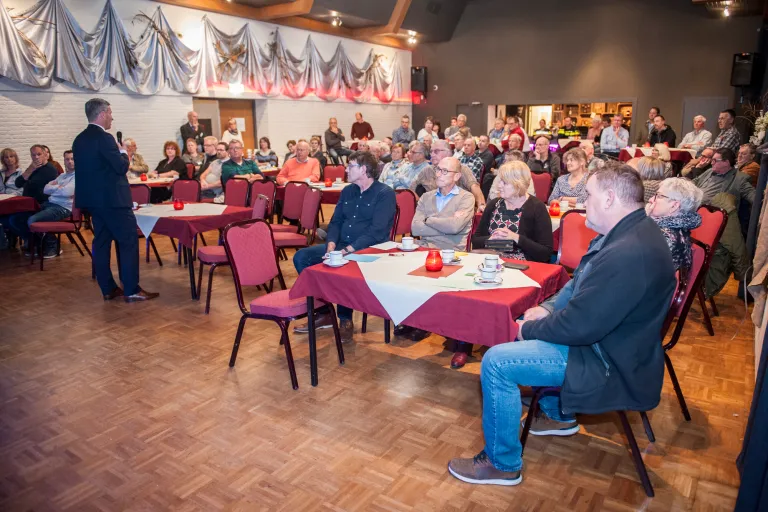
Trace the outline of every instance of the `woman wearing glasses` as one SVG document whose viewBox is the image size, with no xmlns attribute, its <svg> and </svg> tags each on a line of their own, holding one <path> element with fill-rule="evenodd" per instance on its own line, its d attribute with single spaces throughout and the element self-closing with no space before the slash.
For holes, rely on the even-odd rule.
<svg viewBox="0 0 768 512">
<path fill-rule="evenodd" d="M 667 241 L 676 269 L 689 268 L 692 262 L 690 232 L 701 224 L 701 218 L 697 211 L 702 201 L 703 193 L 694 183 L 684 178 L 668 178 L 661 182 L 655 195 L 651 197 L 649 202 L 646 206 L 646 212 L 659 226 Z"/>
</svg>

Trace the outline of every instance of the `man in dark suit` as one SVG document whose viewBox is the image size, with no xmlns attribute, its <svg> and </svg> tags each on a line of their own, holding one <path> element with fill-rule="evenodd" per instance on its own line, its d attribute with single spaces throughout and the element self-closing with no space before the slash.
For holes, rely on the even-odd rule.
<svg viewBox="0 0 768 512">
<path fill-rule="evenodd" d="M 75 206 L 90 212 L 94 228 L 93 259 L 97 280 L 105 300 L 110 300 L 123 296 L 126 302 L 151 300 L 160 294 L 143 291 L 139 285 L 139 266 L 137 224 L 132 209 L 132 199 L 126 175 L 129 165 L 127 153 L 106 130 L 111 129 L 112 115 L 110 104 L 102 99 L 94 98 L 86 103 L 85 110 L 89 123 L 88 127 L 75 138 L 73 145 L 74 158 L 78 174 L 78 185 L 75 192 Z M 119 287 L 113 278 L 110 266 L 111 248 L 113 239 L 116 243 L 119 255 L 120 275 L 125 290 Z"/>
<path fill-rule="evenodd" d="M 204 139 L 205 135 L 202 128 L 199 124 L 198 119 L 198 114 L 192 110 L 188 114 L 188 122 L 180 127 L 180 130 L 182 142 L 182 154 L 188 154 L 187 145 L 187 139 L 194 139 L 198 146 L 198 152 L 201 153 L 203 152 Z"/>
</svg>

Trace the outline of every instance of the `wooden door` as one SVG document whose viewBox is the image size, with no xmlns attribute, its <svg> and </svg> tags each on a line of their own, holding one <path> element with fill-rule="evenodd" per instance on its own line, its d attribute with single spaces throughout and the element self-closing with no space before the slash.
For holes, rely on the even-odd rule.
<svg viewBox="0 0 768 512">
<path fill-rule="evenodd" d="M 254 104 L 252 100 L 226 99 L 218 99 L 222 133 L 218 133 L 216 138 L 221 138 L 221 134 L 227 129 L 229 118 L 243 118 L 245 121 L 245 129 L 242 134 L 245 149 L 257 149 L 255 128 L 256 130 L 256 126 L 254 116 Z"/>
</svg>

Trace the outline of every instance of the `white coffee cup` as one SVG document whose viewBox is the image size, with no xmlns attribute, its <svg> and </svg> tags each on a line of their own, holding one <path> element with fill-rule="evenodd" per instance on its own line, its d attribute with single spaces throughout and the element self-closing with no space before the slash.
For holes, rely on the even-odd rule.
<svg viewBox="0 0 768 512">
<path fill-rule="evenodd" d="M 487 255 L 484 259 L 484 269 L 492 269 L 495 274 L 498 267 L 499 261 L 499 255 Z"/>
<path fill-rule="evenodd" d="M 585 209 L 585 207 L 584 203 L 576 203 L 575 208 L 578 209 Z"/>
<path fill-rule="evenodd" d="M 132 208 L 133 210 L 137 210 L 138 208 L 138 204 L 137 202 L 133 202 L 132 204 Z"/>
<path fill-rule="evenodd" d="M 339 265 L 341 264 L 343 260 L 343 256 L 341 251 L 332 251 L 330 252 L 329 253 L 329 261 L 331 265 Z"/>
<path fill-rule="evenodd" d="M 481 269 L 481 275 L 482 279 L 487 280 L 491 280 L 495 279 L 497 272 L 495 268 L 492 269 L 490 268 L 485 267 Z"/>
<path fill-rule="evenodd" d="M 414 246 L 414 239 L 411 237 L 403 237 L 401 243 L 403 249 L 412 249 Z"/>
<path fill-rule="evenodd" d="M 560 200 L 559 203 L 559 205 L 561 212 L 564 212 L 569 209 L 569 201 L 565 200 Z"/>
<path fill-rule="evenodd" d="M 341 177 L 337 177 L 335 180 L 336 183 L 340 183 L 342 182 L 342 178 Z"/>
<path fill-rule="evenodd" d="M 452 262 L 454 260 L 455 254 L 455 250 L 451 249 L 447 249 L 445 250 L 441 250 L 441 257 L 444 264 L 448 264 Z"/>
</svg>

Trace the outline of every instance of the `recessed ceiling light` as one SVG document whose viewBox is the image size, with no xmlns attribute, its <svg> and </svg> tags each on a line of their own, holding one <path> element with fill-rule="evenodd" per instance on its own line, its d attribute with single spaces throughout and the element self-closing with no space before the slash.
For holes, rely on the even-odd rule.
<svg viewBox="0 0 768 512">
<path fill-rule="evenodd" d="M 339 27 L 342 25 L 342 21 L 340 17 L 336 16 L 332 19 L 331 24 L 331 25 L 335 27 Z"/>
</svg>

